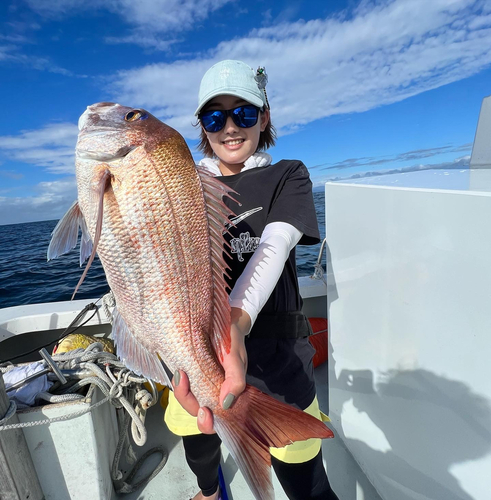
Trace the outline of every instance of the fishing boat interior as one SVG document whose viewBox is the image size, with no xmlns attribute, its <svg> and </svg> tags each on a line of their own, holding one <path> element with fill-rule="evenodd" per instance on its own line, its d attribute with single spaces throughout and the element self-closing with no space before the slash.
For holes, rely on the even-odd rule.
<svg viewBox="0 0 491 500">
<path fill-rule="evenodd" d="M 341 500 L 486 500 L 490 498 L 491 440 L 491 366 L 489 362 L 491 317 L 488 311 L 491 283 L 489 216 L 491 208 L 491 97 L 484 98 L 469 168 L 401 173 L 347 182 L 326 182 L 325 190 L 326 239 L 311 277 L 298 278 L 305 311 L 313 326 L 317 355 L 315 373 L 321 410 L 328 415 L 335 438 L 322 441 L 323 454 L 331 485 Z M 163 420 L 167 390 L 129 371 L 111 351 L 111 313 L 114 303 L 111 293 L 100 299 L 25 305 L 0 309 L 0 498 L 40 500 L 191 499 L 197 492 L 195 480 L 185 461 L 181 440 L 168 431 Z M 253 497 L 229 452 L 223 447 L 221 478 L 224 499 L 249 500 Z M 39 386 L 35 405 L 14 405 L 10 396 L 35 383 Z M 276 499 L 287 500 L 277 480 L 273 477 Z M 21 369 L 5 390 L 4 381 L 17 367 Z"/>
</svg>

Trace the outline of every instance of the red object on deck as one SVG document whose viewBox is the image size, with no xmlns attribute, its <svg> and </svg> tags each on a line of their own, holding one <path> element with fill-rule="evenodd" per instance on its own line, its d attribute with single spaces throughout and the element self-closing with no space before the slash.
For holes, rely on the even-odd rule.
<svg viewBox="0 0 491 500">
<path fill-rule="evenodd" d="M 314 368 L 318 366 L 327 361 L 328 355 L 328 324 L 326 318 L 309 318 L 314 334 L 315 335 L 310 336 L 309 340 L 311 344 L 315 349 L 316 353 L 313 358 L 313 364 Z"/>
</svg>

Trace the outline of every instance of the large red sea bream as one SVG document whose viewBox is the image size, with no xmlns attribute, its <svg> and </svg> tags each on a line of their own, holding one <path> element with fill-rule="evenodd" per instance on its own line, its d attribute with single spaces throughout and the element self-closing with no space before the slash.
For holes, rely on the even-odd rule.
<svg viewBox="0 0 491 500">
<path fill-rule="evenodd" d="M 319 420 L 274 399 L 249 386 L 229 410 L 223 410 L 218 402 L 224 372 L 219 360 L 223 352 L 230 349 L 230 309 L 226 292 L 223 231 L 230 212 L 221 199 L 229 194 L 226 186 L 196 166 L 185 142 L 180 134 L 145 111 L 110 103 L 99 103 L 88 107 L 78 123 L 80 131 L 76 151 L 76 171 L 78 187 L 78 199 L 55 228 L 48 252 L 49 260 L 67 252 L 76 245 L 79 227 L 81 231 L 81 263 L 90 256 L 89 265 L 97 251 L 116 301 L 113 325 L 113 334 L 119 356 L 131 370 L 161 383 L 170 385 L 161 359 L 173 374 L 179 368 L 188 374 L 191 388 L 201 406 L 209 407 L 213 413 L 215 429 L 231 453 L 248 483 L 256 499 L 267 500 L 274 498 L 271 480 L 269 446 L 281 447 L 297 440 L 332 437 L 332 432 Z"/>
</svg>

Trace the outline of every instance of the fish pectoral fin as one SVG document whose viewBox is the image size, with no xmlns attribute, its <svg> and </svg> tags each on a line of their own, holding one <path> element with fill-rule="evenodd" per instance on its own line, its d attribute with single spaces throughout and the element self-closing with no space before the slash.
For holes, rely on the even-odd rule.
<svg viewBox="0 0 491 500">
<path fill-rule="evenodd" d="M 105 193 L 111 185 L 114 176 L 111 172 L 110 165 L 106 163 L 99 163 L 93 170 L 93 176 L 90 183 L 90 191 L 87 216 L 88 218 L 88 223 L 89 227 L 97 226 L 97 224 L 102 217 L 103 201 Z"/>
<path fill-rule="evenodd" d="M 312 438 L 330 438 L 334 436 L 331 430 L 321 421 L 305 412 L 284 403 L 280 402 L 248 384 L 245 390 L 239 397 L 230 410 L 224 410 L 220 408 L 214 410 L 214 428 L 230 452 L 249 486 L 256 500 L 274 500 L 274 495 L 270 471 L 271 462 L 270 447 L 281 448 L 296 441 L 302 441 Z"/>
<path fill-rule="evenodd" d="M 80 226 L 82 233 L 80 243 L 80 266 L 82 266 L 85 261 L 89 258 L 92 252 L 93 247 L 93 243 L 90 235 L 88 231 L 87 225 L 84 217 L 82 215 Z"/>
<path fill-rule="evenodd" d="M 117 349 L 117 355 L 128 368 L 137 374 L 164 385 L 172 387 L 170 380 L 157 354 L 149 352 L 147 348 L 140 343 L 131 332 L 125 321 L 115 306 L 113 313 L 113 325 L 112 329 L 113 339 Z"/>
<path fill-rule="evenodd" d="M 84 217 L 79 207 L 78 201 L 75 201 L 63 217 L 58 223 L 51 234 L 52 236 L 47 253 L 47 261 L 52 260 L 68 252 L 76 246 L 78 239 L 79 227 L 82 232 L 80 252 L 80 264 L 81 266 L 90 254 L 92 247 L 92 243 Z"/>
<path fill-rule="evenodd" d="M 105 164 L 101 164 L 99 169 L 93 187 L 89 210 L 91 219 L 91 221 L 95 214 L 95 228 L 94 241 L 86 267 L 75 289 L 71 298 L 73 300 L 79 288 L 83 282 L 88 272 L 95 257 L 97 248 L 102 231 L 103 214 L 104 204 L 104 195 L 106 191 L 111 185 L 112 174 Z M 82 252 L 87 252 L 88 246 L 84 245 L 83 250 L 81 244 L 81 259 L 82 257 Z"/>
</svg>

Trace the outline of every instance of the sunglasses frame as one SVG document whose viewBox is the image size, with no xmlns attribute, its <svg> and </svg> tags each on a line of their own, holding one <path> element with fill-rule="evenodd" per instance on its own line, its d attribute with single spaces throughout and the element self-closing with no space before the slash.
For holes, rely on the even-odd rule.
<svg viewBox="0 0 491 500">
<path fill-rule="evenodd" d="M 228 117 L 231 117 L 235 125 L 241 128 L 251 128 L 257 124 L 259 117 L 259 113 L 263 111 L 263 109 L 251 104 L 247 104 L 245 105 L 241 105 L 231 109 L 225 110 L 220 109 L 203 111 L 197 116 L 206 132 L 211 133 L 215 133 L 221 131 L 225 127 Z M 217 112 L 225 114 L 225 119 L 222 127 L 216 130 L 208 130 L 203 123 L 202 118 L 205 113 L 215 113 Z M 256 111 L 256 118 L 254 123 L 250 125 L 244 126 L 237 122 L 235 119 L 239 117 L 233 112 L 241 108 L 254 108 Z"/>
</svg>

